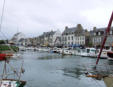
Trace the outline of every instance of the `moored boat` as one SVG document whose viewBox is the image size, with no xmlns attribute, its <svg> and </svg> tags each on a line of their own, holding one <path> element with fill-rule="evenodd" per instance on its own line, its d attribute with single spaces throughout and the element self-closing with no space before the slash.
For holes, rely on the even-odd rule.
<svg viewBox="0 0 113 87">
<path fill-rule="evenodd" d="M 108 51 L 107 54 L 107 59 L 111 61 L 113 61 L 113 52 L 112 51 Z"/>
<path fill-rule="evenodd" d="M 6 58 L 6 54 L 2 54 L 1 52 L 0 57 L 0 61 L 7 59 Z"/>
<path fill-rule="evenodd" d="M 20 80 L 8 79 L 4 79 L 0 80 L 0 87 L 24 87 L 24 86 L 26 83 L 26 81 L 21 81 L 23 80 L 18 81 Z"/>
<path fill-rule="evenodd" d="M 81 56 L 84 57 L 97 57 L 95 56 L 96 54 L 96 49 L 94 48 L 85 48 L 87 49 L 83 49 Z"/>
</svg>

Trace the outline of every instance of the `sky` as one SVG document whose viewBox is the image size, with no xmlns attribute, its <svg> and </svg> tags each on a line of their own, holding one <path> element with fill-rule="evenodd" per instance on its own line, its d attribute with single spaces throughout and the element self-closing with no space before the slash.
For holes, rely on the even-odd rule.
<svg viewBox="0 0 113 87">
<path fill-rule="evenodd" d="M 22 32 L 24 33 L 26 37 L 35 37 L 40 35 L 44 32 L 55 30 L 59 29 L 62 33 L 65 28 L 65 26 L 72 27 L 76 27 L 77 24 L 81 24 L 82 25 L 84 29 L 92 30 L 94 26 L 98 27 L 96 28 L 107 27 L 111 14 L 113 10 L 113 0 L 5 0 L 5 5 L 4 13 L 3 17 L 2 26 L 1 30 L 2 34 L 0 32 L 0 37 L 5 38 L 3 37 L 10 39 L 14 34 L 18 32 Z M 0 0 L 0 18 L 2 14 L 3 0 Z"/>
</svg>

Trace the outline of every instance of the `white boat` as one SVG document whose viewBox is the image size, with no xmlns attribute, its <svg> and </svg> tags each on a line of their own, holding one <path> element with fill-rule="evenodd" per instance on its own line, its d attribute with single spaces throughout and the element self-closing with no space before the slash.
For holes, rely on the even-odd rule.
<svg viewBox="0 0 113 87">
<path fill-rule="evenodd" d="M 4 80 L 0 80 L 0 87 L 25 87 L 23 86 L 27 83 L 24 81 L 20 81 L 12 79 L 2 79 Z"/>
<path fill-rule="evenodd" d="M 84 57 L 96 57 L 96 49 L 94 48 L 86 48 L 82 50 L 81 56 Z"/>
<path fill-rule="evenodd" d="M 57 48 L 56 52 L 58 53 L 62 53 L 62 49 L 61 48 Z"/>
<path fill-rule="evenodd" d="M 58 53 L 58 49 L 59 48 L 55 47 L 50 51 L 53 53 Z"/>
<path fill-rule="evenodd" d="M 21 56 L 22 55 L 18 53 L 14 53 L 12 56 L 12 58 L 20 58 Z"/>
<path fill-rule="evenodd" d="M 25 51 L 27 49 L 23 46 L 19 46 L 19 51 Z"/>
<path fill-rule="evenodd" d="M 65 55 L 72 55 L 73 54 L 73 50 L 72 50 L 68 48 L 64 48 L 63 50 L 62 48 L 62 54 Z"/>
<path fill-rule="evenodd" d="M 75 55 L 77 56 L 81 56 L 82 52 L 83 54 L 83 49 L 77 48 L 75 51 Z"/>
<path fill-rule="evenodd" d="M 101 53 L 100 59 L 101 58 L 105 58 L 105 60 L 108 56 L 107 55 L 107 51 L 108 53 L 111 49 L 108 50 L 104 49 L 103 50 Z M 96 55 L 98 58 L 99 50 L 98 53 Z"/>
<path fill-rule="evenodd" d="M 50 50 L 51 49 L 44 47 L 38 48 L 38 51 L 41 52 L 49 52 Z"/>
</svg>

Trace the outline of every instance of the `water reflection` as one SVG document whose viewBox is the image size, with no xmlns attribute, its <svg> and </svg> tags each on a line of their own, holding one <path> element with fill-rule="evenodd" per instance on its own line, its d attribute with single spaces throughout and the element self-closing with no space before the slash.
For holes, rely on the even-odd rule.
<svg viewBox="0 0 113 87">
<path fill-rule="evenodd" d="M 61 56 L 59 55 L 45 55 L 47 56 L 38 57 L 39 60 L 43 60 L 56 59 L 61 58 Z"/>
<path fill-rule="evenodd" d="M 72 77 L 79 79 L 80 79 L 80 77 L 82 74 L 83 76 L 86 70 L 85 69 L 77 68 L 72 68 L 70 69 L 63 69 L 64 73 L 64 75 Z"/>
<path fill-rule="evenodd" d="M 69 58 L 73 56 L 67 55 L 55 54 L 46 54 L 48 55 L 44 55 L 37 58 L 37 59 L 42 60 L 57 59 Z"/>
<path fill-rule="evenodd" d="M 113 65 L 113 61 L 108 61 L 109 66 L 110 65 Z"/>
</svg>

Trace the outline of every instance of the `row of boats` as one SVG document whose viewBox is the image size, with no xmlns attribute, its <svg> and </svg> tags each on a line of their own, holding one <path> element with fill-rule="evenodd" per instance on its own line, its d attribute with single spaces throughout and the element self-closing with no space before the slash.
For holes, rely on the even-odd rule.
<svg viewBox="0 0 113 87">
<path fill-rule="evenodd" d="M 36 51 L 43 52 L 58 53 L 64 55 L 73 55 L 77 56 L 88 57 L 97 58 L 98 54 L 99 56 L 100 49 L 92 48 L 88 48 L 90 47 L 82 49 L 78 47 L 76 48 L 61 48 L 53 47 L 55 48 L 42 47 L 36 48 L 38 47 L 21 47 L 19 48 L 21 51 L 30 50 Z M 109 60 L 113 60 L 113 54 L 112 47 L 109 48 L 111 49 L 103 49 L 102 53 L 101 54 L 100 58 L 108 59 Z"/>
</svg>

